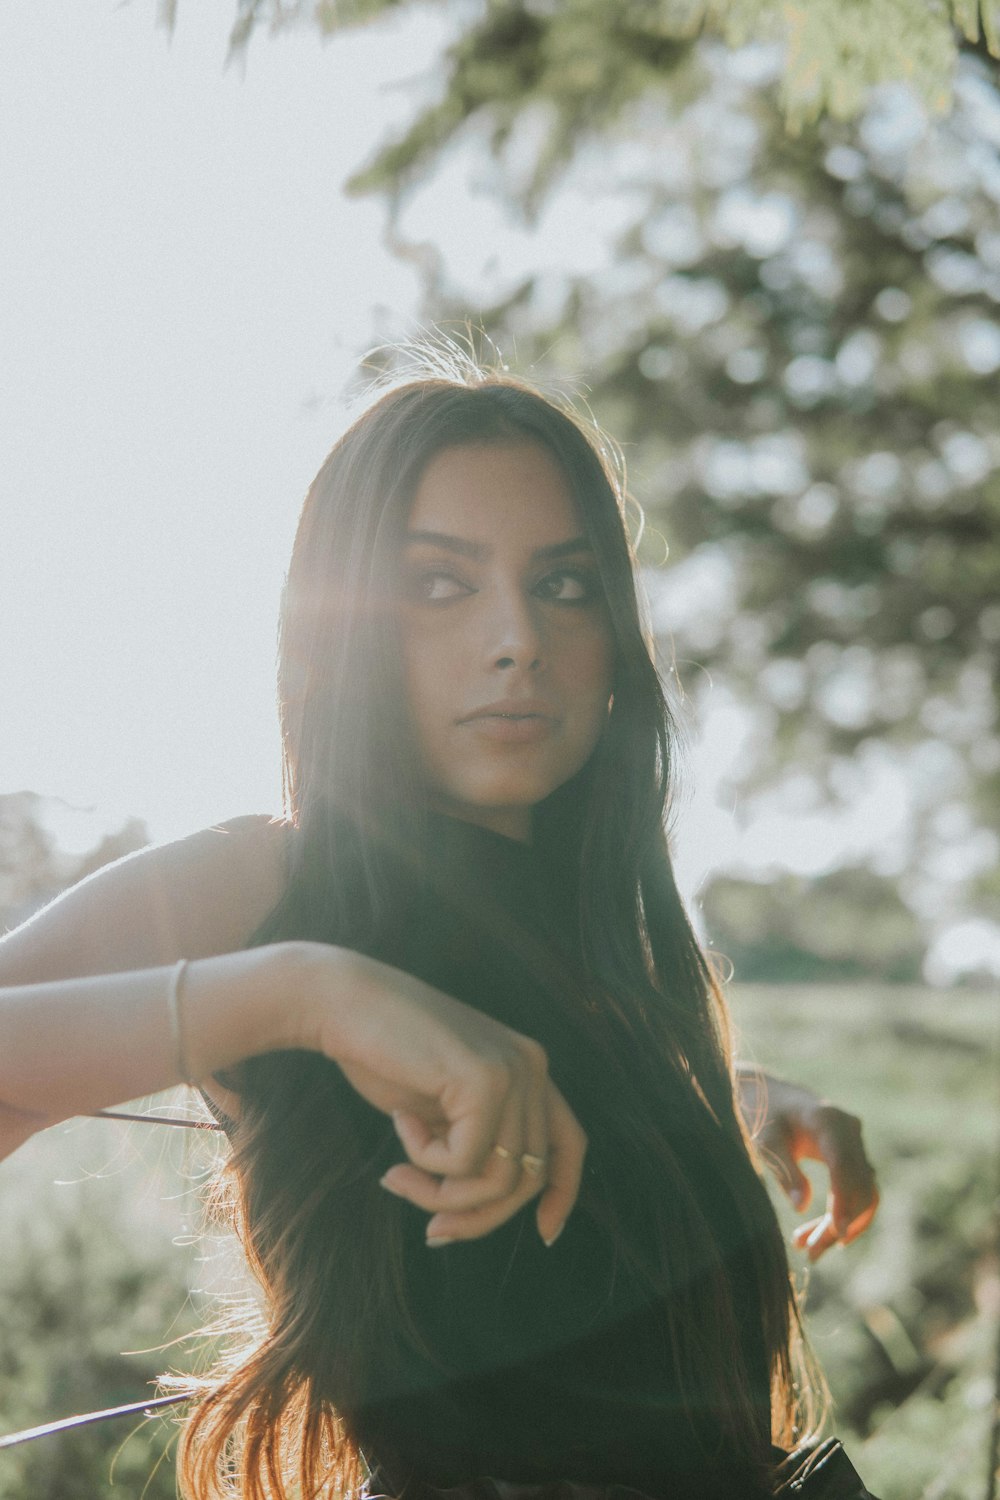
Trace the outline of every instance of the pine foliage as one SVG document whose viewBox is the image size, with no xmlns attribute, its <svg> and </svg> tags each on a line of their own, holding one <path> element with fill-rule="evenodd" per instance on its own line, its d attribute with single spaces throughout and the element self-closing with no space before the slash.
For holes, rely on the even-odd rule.
<svg viewBox="0 0 1000 1500">
<path fill-rule="evenodd" d="M 516 38 L 534 30 L 548 34 L 553 64 L 561 55 L 569 62 L 568 89 L 597 88 L 610 77 L 622 34 L 645 39 L 650 51 L 635 64 L 656 68 L 658 56 L 689 47 L 699 35 L 716 35 L 735 48 L 755 40 L 782 44 L 786 60 L 781 96 L 787 126 L 793 133 L 823 117 L 844 121 L 858 117 L 873 84 L 908 82 L 933 113 L 944 114 L 950 106 L 956 63 L 962 41 L 1000 59 L 1000 0 L 612 0 L 574 0 L 564 5 L 545 0 L 451 0 L 458 38 L 449 58 L 447 89 L 453 111 L 490 97 L 497 104 L 519 94 L 521 49 Z M 416 9 L 420 0 L 238 0 L 229 44 L 233 53 L 242 50 L 257 30 L 274 31 L 294 24 L 312 24 L 325 35 Z M 513 39 L 509 57 L 495 53 L 497 67 L 488 91 L 480 60 L 506 29 Z M 414 157 L 441 144 L 442 119 L 428 122 L 412 143 Z M 160 0 L 160 20 L 170 28 L 176 23 L 178 0 Z M 429 0 L 439 7 L 449 0 Z"/>
</svg>

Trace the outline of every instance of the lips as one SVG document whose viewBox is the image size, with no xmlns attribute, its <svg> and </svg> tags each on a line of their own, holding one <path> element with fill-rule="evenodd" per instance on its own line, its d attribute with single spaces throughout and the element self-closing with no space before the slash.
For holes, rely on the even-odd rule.
<svg viewBox="0 0 1000 1500">
<path fill-rule="evenodd" d="M 546 740 L 555 732 L 558 718 L 548 703 L 537 700 L 516 700 L 506 699 L 480 707 L 457 721 L 460 726 L 465 726 L 469 732 L 498 746 L 525 746 Z"/>
<path fill-rule="evenodd" d="M 469 723 L 481 720 L 498 720 L 514 722 L 537 720 L 555 721 L 556 716 L 549 704 L 541 700 L 528 700 L 504 699 L 481 707 L 459 718 L 458 723 Z"/>
</svg>

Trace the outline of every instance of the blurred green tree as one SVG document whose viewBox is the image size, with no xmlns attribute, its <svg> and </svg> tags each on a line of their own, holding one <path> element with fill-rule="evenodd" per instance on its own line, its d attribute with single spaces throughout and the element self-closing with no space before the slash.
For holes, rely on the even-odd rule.
<svg viewBox="0 0 1000 1500">
<path fill-rule="evenodd" d="M 95 844 L 82 852 L 69 852 L 60 846 L 54 824 L 78 813 L 81 822 L 86 822 L 86 812 L 33 792 L 26 791 L 0 794 L 0 934 L 28 918 L 37 909 L 99 867 L 149 844 L 149 833 L 143 821 L 131 817 L 118 829 L 100 834 Z"/>
<path fill-rule="evenodd" d="M 876 777 L 894 771 L 910 807 L 866 856 L 932 928 L 977 911 L 988 916 L 1000 774 L 995 688 L 1000 640 L 1000 440 L 995 419 L 1000 367 L 1000 104 L 996 64 L 970 50 L 958 66 L 951 113 L 936 122 L 911 89 L 877 89 L 855 123 L 824 119 L 787 134 L 782 59 L 775 48 L 644 46 L 636 17 L 652 26 L 659 9 L 594 5 L 579 8 L 487 7 L 452 52 L 446 90 L 355 179 L 356 190 L 387 193 L 396 243 L 424 265 L 429 316 L 476 317 L 486 331 L 543 380 L 581 371 L 592 410 L 621 441 L 651 525 L 646 555 L 655 564 L 668 537 L 672 568 L 650 576 L 655 626 L 697 699 L 714 680 L 756 723 L 752 752 L 733 779 L 749 821 L 759 805 L 805 777 L 828 807 L 846 809 Z M 470 262 L 475 215 L 491 197 L 521 230 L 520 267 L 506 270 L 501 252 Z M 460 158 L 474 207 L 421 235 L 419 209 Z M 572 54 L 589 59 L 588 78 L 557 61 Z M 603 12 L 606 36 L 581 45 Z M 544 246 L 559 231 L 562 261 Z"/>
<path fill-rule="evenodd" d="M 742 982 L 817 983 L 851 982 L 867 977 L 886 983 L 919 983 L 926 938 L 916 917 L 900 896 L 894 884 L 865 869 L 841 868 L 809 881 L 788 873 L 766 884 L 720 876 L 710 883 L 703 902 L 706 927 L 711 941 L 720 948 Z"/>
</svg>

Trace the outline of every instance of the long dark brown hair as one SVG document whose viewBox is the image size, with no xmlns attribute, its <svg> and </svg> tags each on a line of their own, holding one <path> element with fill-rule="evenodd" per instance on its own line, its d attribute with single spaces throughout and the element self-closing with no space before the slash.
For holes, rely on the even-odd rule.
<svg viewBox="0 0 1000 1500">
<path fill-rule="evenodd" d="M 568 481 L 599 569 L 613 644 L 613 696 L 606 728 L 586 767 L 536 809 L 533 842 L 555 850 L 578 886 L 578 946 L 585 995 L 553 980 L 573 1021 L 607 1057 L 609 1033 L 640 1043 L 627 1054 L 661 1093 L 667 1072 L 679 1082 L 664 1113 L 652 1118 L 623 1072 L 609 1129 L 628 1135 L 668 1189 L 654 1227 L 658 1254 L 645 1263 L 616 1218 L 614 1182 L 588 1206 L 606 1217 L 651 1288 L 673 1288 L 665 1302 L 677 1369 L 708 1381 L 719 1431 L 752 1472 L 766 1476 L 772 1443 L 794 1444 L 806 1419 L 793 1375 L 798 1320 L 782 1238 L 735 1105 L 726 1005 L 674 884 L 665 825 L 671 787 L 673 729 L 637 593 L 622 481 L 607 445 L 570 410 L 507 375 L 469 370 L 411 381 L 386 392 L 355 422 L 327 457 L 305 500 L 287 579 L 280 626 L 279 681 L 287 817 L 293 826 L 291 870 L 285 895 L 253 940 L 262 943 L 302 937 L 364 948 L 374 942 L 398 908 L 400 869 L 418 870 L 427 808 L 409 741 L 394 595 L 403 531 L 420 475 L 437 452 L 461 445 L 537 442 L 554 458 Z M 373 1186 L 395 1143 L 390 1126 L 354 1095 L 334 1065 L 313 1054 L 285 1053 L 252 1060 L 238 1072 L 241 1108 L 226 1172 L 231 1216 L 265 1296 L 262 1335 L 200 1398 L 182 1438 L 179 1474 L 192 1495 L 264 1500 L 357 1483 L 363 1466 L 352 1420 L 376 1365 L 390 1368 L 394 1352 L 419 1339 L 407 1306 L 397 1205 Z M 719 1245 L 690 1186 L 677 1142 L 679 1130 L 695 1140 L 706 1170 L 725 1185 L 759 1306 L 751 1310 L 772 1375 L 771 1431 L 739 1352 L 748 1309 L 736 1307 Z"/>
</svg>

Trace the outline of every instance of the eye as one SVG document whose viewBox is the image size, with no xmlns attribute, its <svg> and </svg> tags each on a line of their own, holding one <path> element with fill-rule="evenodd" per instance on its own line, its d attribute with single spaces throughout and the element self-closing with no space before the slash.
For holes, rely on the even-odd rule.
<svg viewBox="0 0 1000 1500">
<path fill-rule="evenodd" d="M 408 591 L 413 600 L 435 604 L 446 603 L 473 592 L 470 586 L 454 575 L 443 571 L 425 571 L 410 576 Z"/>
<path fill-rule="evenodd" d="M 535 587 L 535 592 L 548 601 L 568 605 L 582 605 L 592 603 L 599 594 L 599 584 L 595 573 L 588 569 L 572 568 L 557 570 L 546 575 Z"/>
</svg>

